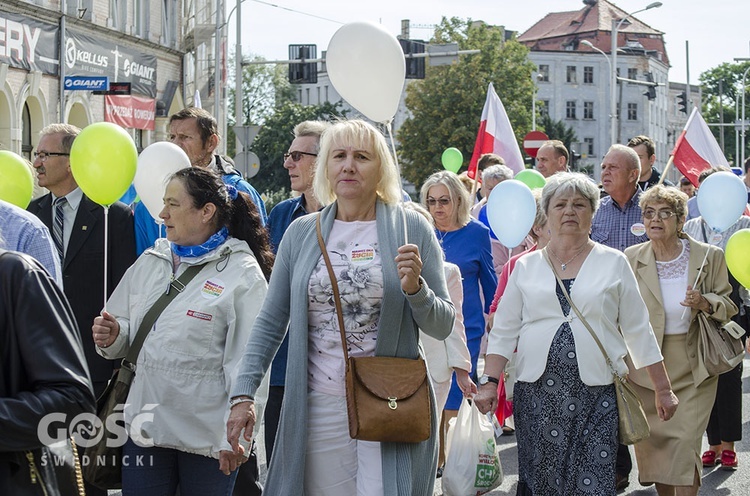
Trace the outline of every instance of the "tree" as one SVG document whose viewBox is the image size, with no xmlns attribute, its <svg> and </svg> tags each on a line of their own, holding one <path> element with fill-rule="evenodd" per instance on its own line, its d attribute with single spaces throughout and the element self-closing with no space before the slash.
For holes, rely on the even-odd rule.
<svg viewBox="0 0 750 496">
<path fill-rule="evenodd" d="M 252 150 L 257 154 L 261 164 L 259 172 L 251 181 L 254 187 L 260 192 L 264 192 L 267 196 L 282 190 L 285 192 L 282 199 L 288 198 L 289 184 L 288 172 L 283 168 L 283 154 L 286 153 L 293 138 L 293 128 L 300 122 L 307 120 L 332 120 L 337 117 L 345 117 L 346 111 L 341 109 L 340 103 L 332 104 L 327 102 L 319 105 L 306 106 L 291 101 L 287 101 L 274 108 L 274 112 L 265 118 L 265 122 L 252 144 Z"/>
<path fill-rule="evenodd" d="M 750 66 L 750 61 L 741 63 L 724 63 L 701 74 L 699 78 L 702 89 L 702 107 L 701 112 L 707 123 L 714 124 L 722 122 L 731 123 L 741 119 L 742 86 L 742 75 Z M 739 166 L 740 154 L 737 150 L 734 126 L 709 126 L 712 132 L 721 146 L 721 133 L 724 132 L 724 154 L 730 160 L 734 157 L 734 163 Z M 746 105 L 750 106 L 750 95 L 745 95 Z M 746 119 L 750 114 L 750 108 L 746 108 Z M 750 78 L 746 82 L 746 90 L 750 85 Z M 747 148 L 744 156 L 750 156 Z M 746 140 L 746 146 L 750 145 L 750 140 Z"/>
<path fill-rule="evenodd" d="M 539 121 L 539 125 L 544 131 L 550 140 L 561 140 L 570 153 L 573 143 L 578 141 L 575 131 L 572 127 L 567 125 L 562 120 L 555 121 L 546 113 L 541 116 Z"/>
<path fill-rule="evenodd" d="M 403 177 L 419 186 L 431 173 L 442 169 L 440 158 L 446 148 L 455 147 L 463 151 L 466 166 L 473 150 L 488 85 L 492 82 L 506 109 L 519 142 L 531 126 L 531 101 L 533 97 L 533 84 L 531 76 L 536 67 L 527 59 L 528 49 L 514 40 L 504 40 L 504 29 L 457 18 L 442 19 L 430 43 L 458 42 L 460 50 L 479 49 L 481 53 L 473 55 L 461 55 L 458 62 L 448 66 L 426 67 L 426 79 L 412 82 L 407 88 L 406 105 L 411 114 L 398 131 Z"/>
<path fill-rule="evenodd" d="M 261 125 L 275 112 L 275 108 L 293 99 L 293 91 L 287 79 L 286 66 L 274 64 L 242 64 L 242 114 L 240 120 L 235 117 L 235 75 L 233 71 L 230 72 L 228 97 L 229 103 L 227 142 L 227 153 L 232 156 L 236 155 L 234 125 Z M 257 62 L 263 62 L 265 58 L 258 56 L 252 56 L 251 60 Z M 230 64 L 233 70 L 235 65 L 231 56 Z"/>
</svg>

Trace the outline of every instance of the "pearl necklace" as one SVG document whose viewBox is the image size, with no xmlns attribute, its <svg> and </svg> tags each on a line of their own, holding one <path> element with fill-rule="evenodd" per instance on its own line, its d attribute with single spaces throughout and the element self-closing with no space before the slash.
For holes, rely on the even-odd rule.
<svg viewBox="0 0 750 496">
<path fill-rule="evenodd" d="M 553 251 L 550 246 L 547 247 L 549 251 L 561 266 L 561 271 L 565 271 L 568 265 L 572 262 L 589 246 L 587 242 L 573 257 L 566 262 L 562 262 L 562 261 Z"/>
</svg>

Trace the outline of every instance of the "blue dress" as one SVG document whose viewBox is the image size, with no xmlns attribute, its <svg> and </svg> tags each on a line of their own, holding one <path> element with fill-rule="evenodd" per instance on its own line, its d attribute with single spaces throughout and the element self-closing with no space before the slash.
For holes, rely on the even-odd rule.
<svg viewBox="0 0 750 496">
<path fill-rule="evenodd" d="M 497 280 L 492 258 L 489 228 L 472 218 L 467 225 L 455 231 L 444 232 L 436 230 L 447 261 L 457 265 L 461 271 L 464 297 L 462 308 L 468 348 L 471 354 L 472 368 L 472 376 L 476 381 L 476 370 L 482 337 L 485 332 L 485 315 L 489 310 L 497 284 Z M 458 387 L 454 375 L 445 409 L 457 410 L 460 406 L 463 395 Z"/>
</svg>

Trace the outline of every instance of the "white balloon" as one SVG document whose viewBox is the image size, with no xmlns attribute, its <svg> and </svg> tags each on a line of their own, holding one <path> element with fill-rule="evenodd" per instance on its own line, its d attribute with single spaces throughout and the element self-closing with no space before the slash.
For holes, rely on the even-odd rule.
<svg viewBox="0 0 750 496">
<path fill-rule="evenodd" d="M 154 219 L 159 222 L 159 214 L 163 207 L 163 197 L 165 193 L 167 179 L 177 171 L 191 166 L 189 158 L 181 148 L 171 142 L 157 142 L 144 149 L 139 156 L 135 177 L 133 183 L 140 198 Z"/>
<path fill-rule="evenodd" d="M 520 180 L 504 180 L 493 189 L 487 201 L 487 212 L 488 220 L 493 231 L 501 243 L 508 248 L 514 248 L 521 244 L 531 229 L 536 215 L 536 202 L 530 188 Z"/>
<path fill-rule="evenodd" d="M 405 59 L 402 48 L 396 38 L 379 25 L 367 22 L 354 22 L 345 25 L 338 29 L 329 43 L 326 58 L 326 66 L 331 82 L 338 93 L 357 110 L 373 121 L 382 123 L 390 120 L 396 115 L 405 81 Z"/>
<path fill-rule="evenodd" d="M 742 179 L 730 172 L 722 171 L 710 175 L 701 184 L 697 194 L 697 200 L 700 213 L 704 220 L 714 231 L 721 232 L 726 230 L 739 220 L 747 205 L 747 191 Z"/>
</svg>

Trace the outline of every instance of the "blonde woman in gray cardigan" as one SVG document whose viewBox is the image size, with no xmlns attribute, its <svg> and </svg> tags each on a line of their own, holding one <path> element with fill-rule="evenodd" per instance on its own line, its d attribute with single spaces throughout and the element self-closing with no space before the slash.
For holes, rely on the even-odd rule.
<svg viewBox="0 0 750 496">
<path fill-rule="evenodd" d="M 307 215 L 291 223 L 280 244 L 266 300 L 251 333 L 232 393 L 227 427 L 229 443 L 240 452 L 239 437 L 250 438 L 255 420 L 254 395 L 289 325 L 289 353 L 284 403 L 264 494 L 274 496 L 297 494 L 308 496 L 432 496 L 437 462 L 437 415 L 432 415 L 432 436 L 422 443 L 380 443 L 351 440 L 348 431 L 344 378 L 345 366 L 330 281 L 316 237 L 316 215 Z M 418 357 L 419 328 L 442 340 L 451 333 L 455 314 L 445 284 L 441 249 L 427 221 L 414 211 L 402 212 L 398 173 L 380 131 L 361 120 L 337 122 L 322 136 L 315 179 L 316 197 L 329 204 L 320 214 L 322 232 L 341 293 L 348 351 L 351 356 L 388 356 L 412 358 Z M 408 231 L 408 243 L 404 238 L 404 220 Z"/>
</svg>

